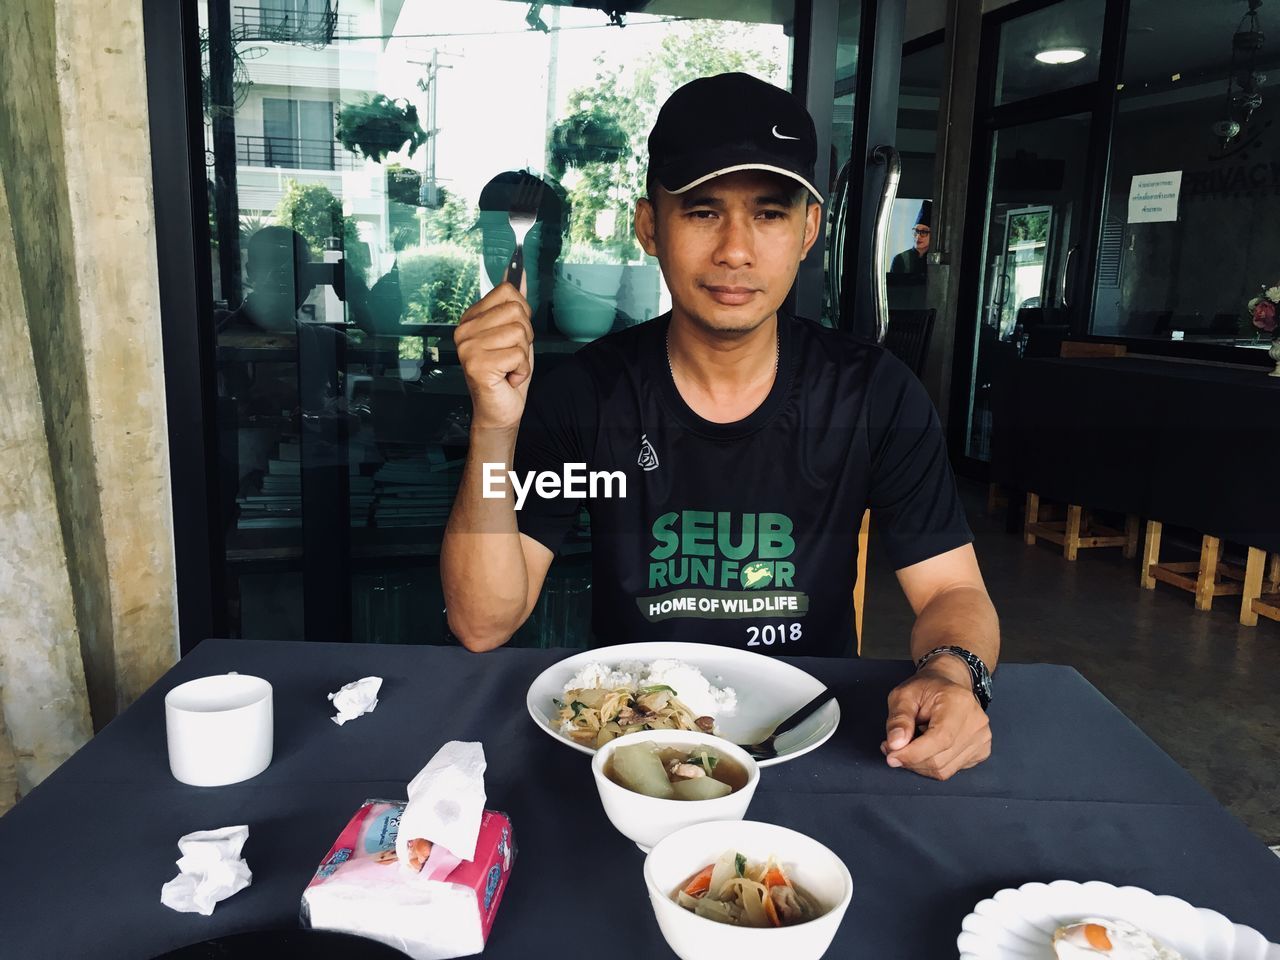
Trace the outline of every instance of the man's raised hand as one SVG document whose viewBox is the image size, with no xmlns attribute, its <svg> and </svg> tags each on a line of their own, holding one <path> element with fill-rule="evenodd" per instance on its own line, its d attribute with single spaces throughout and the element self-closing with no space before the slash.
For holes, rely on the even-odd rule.
<svg viewBox="0 0 1280 960">
<path fill-rule="evenodd" d="M 486 429 L 516 429 L 522 417 L 534 363 L 532 344 L 534 337 L 531 321 L 531 309 L 522 291 L 518 291 L 509 283 L 503 282 L 466 311 L 455 330 L 454 341 L 473 404 L 472 426 Z"/>
</svg>

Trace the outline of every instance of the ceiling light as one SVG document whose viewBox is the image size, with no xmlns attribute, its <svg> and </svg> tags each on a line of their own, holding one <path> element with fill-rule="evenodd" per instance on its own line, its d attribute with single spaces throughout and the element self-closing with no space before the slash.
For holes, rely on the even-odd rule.
<svg viewBox="0 0 1280 960">
<path fill-rule="evenodd" d="M 1086 52 L 1079 48 L 1054 48 L 1041 51 L 1034 56 L 1036 60 L 1043 63 L 1057 65 L 1074 63 L 1086 57 Z"/>
</svg>

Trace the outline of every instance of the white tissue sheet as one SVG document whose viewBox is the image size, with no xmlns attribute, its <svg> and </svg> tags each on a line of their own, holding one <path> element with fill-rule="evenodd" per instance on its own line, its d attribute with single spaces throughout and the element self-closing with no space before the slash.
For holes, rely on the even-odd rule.
<svg viewBox="0 0 1280 960">
<path fill-rule="evenodd" d="M 378 703 L 378 694 L 383 681 L 381 677 L 367 677 L 347 684 L 328 696 L 337 712 L 335 716 L 331 718 L 335 724 L 342 725 L 348 721 L 373 711 Z"/>
<path fill-rule="evenodd" d="M 206 916 L 211 915 L 216 904 L 250 885 L 253 876 L 247 864 L 240 854 L 248 835 L 247 824 L 191 833 L 178 840 L 178 846 L 183 855 L 177 862 L 179 874 L 162 887 L 161 903 L 179 912 L 196 912 Z"/>
<path fill-rule="evenodd" d="M 444 848 L 463 861 L 473 861 L 486 799 L 484 780 L 486 764 L 482 743 L 451 741 L 444 745 L 408 785 L 408 803 L 400 820 L 395 849 L 402 870 L 410 872 L 408 842 L 414 839 L 426 839 Z"/>
</svg>

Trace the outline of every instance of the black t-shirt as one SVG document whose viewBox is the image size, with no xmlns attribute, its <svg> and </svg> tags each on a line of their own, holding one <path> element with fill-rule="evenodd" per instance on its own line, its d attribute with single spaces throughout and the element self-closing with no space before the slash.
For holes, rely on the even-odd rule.
<svg viewBox="0 0 1280 960">
<path fill-rule="evenodd" d="M 681 398 L 669 371 L 665 345 L 669 314 L 594 341 L 541 381 L 535 374 L 517 443 L 514 468 L 521 479 L 529 470 L 564 475 L 564 464 L 585 464 L 585 472 L 619 472 L 625 479 L 625 498 L 599 480 L 585 502 L 590 514 L 592 546 L 593 643 L 599 645 L 654 640 L 707 642 L 787 655 L 848 655 L 854 644 L 852 593 L 856 577 L 857 537 L 863 511 L 869 507 L 882 547 L 897 570 L 972 541 L 952 473 L 938 417 L 921 383 L 901 362 L 878 346 L 814 323 L 779 314 L 780 368 L 770 393 L 754 412 L 733 424 L 702 419 Z M 539 496 L 533 487 L 518 514 L 518 529 L 559 553 L 585 499 Z"/>
</svg>

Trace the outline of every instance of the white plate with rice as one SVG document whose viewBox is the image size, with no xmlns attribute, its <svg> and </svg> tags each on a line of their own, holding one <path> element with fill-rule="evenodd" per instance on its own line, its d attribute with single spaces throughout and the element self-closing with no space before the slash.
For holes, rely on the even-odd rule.
<svg viewBox="0 0 1280 960">
<path fill-rule="evenodd" d="M 600 648 L 573 655 L 544 670 L 533 682 L 527 694 L 528 713 L 543 731 L 581 753 L 594 754 L 594 748 L 574 740 L 559 728 L 557 703 L 569 688 L 665 684 L 696 714 L 713 716 L 717 736 L 742 745 L 761 741 L 782 721 L 823 691 L 824 684 L 795 666 L 777 659 L 737 649 L 704 644 L 669 642 L 649 642 Z M 762 768 L 784 762 L 816 749 L 832 736 L 840 721 L 840 706 L 834 700 L 776 742 L 778 757 L 760 762 Z"/>
</svg>

